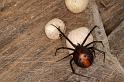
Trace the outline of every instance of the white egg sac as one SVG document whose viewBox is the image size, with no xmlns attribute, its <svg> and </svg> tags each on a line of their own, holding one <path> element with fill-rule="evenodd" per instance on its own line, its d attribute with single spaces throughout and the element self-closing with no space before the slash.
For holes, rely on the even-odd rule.
<svg viewBox="0 0 124 82">
<path fill-rule="evenodd" d="M 77 45 L 78 43 L 81 44 L 82 44 L 82 43 L 90 31 L 87 27 L 82 27 L 78 28 L 74 30 L 73 29 L 70 33 L 69 31 L 68 37 L 72 42 L 72 43 Z M 84 45 L 85 45 L 93 41 L 93 37 L 91 33 L 90 35 L 86 41 Z M 66 39 L 66 44 L 68 48 L 73 48 L 74 50 L 74 48 Z M 69 53 L 71 53 L 73 52 L 69 50 Z"/>
<path fill-rule="evenodd" d="M 75 13 L 79 13 L 86 9 L 86 8 L 88 4 L 89 0 L 65 0 L 65 3 L 67 7 L 71 12 Z"/>
<path fill-rule="evenodd" d="M 57 18 L 55 18 L 51 20 L 45 25 L 45 32 L 47 36 L 49 39 L 59 39 L 60 38 L 60 32 L 58 31 L 56 27 L 59 27 L 62 32 L 65 33 L 65 25 L 63 21 Z M 53 25 L 51 25 L 52 23 Z M 52 26 L 55 25 L 55 26 Z M 55 27 L 55 26 L 57 26 Z"/>
</svg>

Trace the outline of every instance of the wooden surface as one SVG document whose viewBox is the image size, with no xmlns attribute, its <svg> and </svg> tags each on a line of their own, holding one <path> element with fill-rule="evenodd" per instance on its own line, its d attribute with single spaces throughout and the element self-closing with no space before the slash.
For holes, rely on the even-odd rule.
<svg viewBox="0 0 124 82">
<path fill-rule="evenodd" d="M 124 32 L 124 21 L 122 21 L 120 25 L 109 35 L 108 39 L 109 39 L 111 51 L 113 55 L 117 57 L 122 66 L 124 67 L 124 61 L 123 63 L 124 57 L 124 42 L 123 44 L 124 40 L 124 36 L 123 38 Z M 115 45 L 115 43 L 116 43 L 116 44 Z"/>
<path fill-rule="evenodd" d="M 111 82 L 106 80 L 111 78 L 109 78 L 110 74 L 114 74 L 112 72 L 107 70 L 112 70 L 106 66 L 104 68 L 103 65 L 104 65 L 102 61 L 103 56 L 99 55 L 96 59 L 95 61 L 99 61 L 100 62 L 95 62 L 95 64 L 89 68 L 87 69 L 83 69 L 79 68 L 78 69 L 76 65 L 74 66 L 78 72 L 82 71 L 83 74 L 95 77 L 95 79 L 91 78 L 91 79 L 86 78 L 77 76 L 72 74 L 71 71 L 69 63 L 70 57 L 59 62 L 54 62 L 57 60 L 63 57 L 69 53 L 66 51 L 59 51 L 57 56 L 54 56 L 54 55 L 56 48 L 60 47 L 61 46 L 65 46 L 65 39 L 61 40 L 51 40 L 47 38 L 44 32 L 44 27 L 46 23 L 50 20 L 54 18 L 58 18 L 62 19 L 65 23 L 67 28 L 66 35 L 70 31 L 81 26 L 86 26 L 91 28 L 93 27 L 90 27 L 92 22 L 90 19 L 91 19 L 91 14 L 93 14 L 89 11 L 89 7 L 82 13 L 78 14 L 74 14 L 67 10 L 67 8 L 66 8 L 63 0 L 56 0 L 58 1 L 52 0 L 0 0 L 1 4 L 0 9 L 0 58 L 0 82 L 77 82 L 81 81 L 88 82 L 99 82 L 99 80 L 103 80 L 103 82 L 105 78 L 107 79 L 104 81 Z M 104 74 L 103 71 L 107 72 L 107 74 Z M 103 75 L 105 77 L 100 77 Z"/>
<path fill-rule="evenodd" d="M 105 64 L 103 68 L 108 69 L 103 71 L 100 73 L 105 73 L 98 76 L 102 76 L 100 77 L 104 78 L 104 80 L 100 80 L 100 82 L 123 82 L 124 80 L 124 70 L 122 66 L 116 57 L 113 56 L 113 53 L 112 55 L 110 50 L 109 43 L 106 33 L 105 32 L 105 31 L 101 16 L 100 15 L 98 7 L 95 1 L 96 0 L 92 0 L 92 3 L 90 4 L 92 13 L 93 13 L 93 17 L 94 23 L 95 25 L 99 26 L 99 28 L 95 30 L 95 32 L 96 38 L 99 42 L 101 39 L 104 45 L 104 47 L 103 47 L 99 45 L 97 47 L 98 49 L 106 51 L 105 52 L 105 56 L 106 60 Z M 94 72 L 99 72 L 97 71 L 101 70 L 101 68 L 97 68 L 99 69 Z M 107 77 L 105 76 L 108 75 Z M 97 62 L 99 62 L 98 60 Z"/>
<path fill-rule="evenodd" d="M 86 12 L 88 11 L 84 11 L 83 13 L 77 14 L 73 14 L 66 9 L 65 5 L 63 0 L 56 0 L 58 1 L 52 0 L 4 0 L 0 2 L 5 5 L 1 6 L 0 19 L 0 82 L 49 82 L 53 82 L 57 81 L 58 82 L 62 80 L 63 81 L 69 77 L 71 73 L 71 70 L 69 64 L 69 60 L 70 58 L 65 61 L 63 61 L 59 63 L 52 63 L 56 60 L 61 58 L 66 55 L 68 54 L 62 51 L 61 54 L 57 54 L 60 56 L 56 57 L 54 56 L 55 50 L 58 47 L 65 45 L 65 40 L 62 41 L 58 40 L 51 40 L 47 38 L 44 32 L 44 27 L 47 22 L 52 19 L 57 17 L 58 18 L 62 19 L 65 23 L 67 28 L 67 33 L 73 29 L 78 27 L 81 26 L 89 26 L 88 21 L 89 16 Z"/>
<path fill-rule="evenodd" d="M 121 22 L 122 21 L 124 20 L 124 0 L 96 0 L 98 4 L 101 15 L 105 29 L 105 30 L 108 36 Z"/>
</svg>

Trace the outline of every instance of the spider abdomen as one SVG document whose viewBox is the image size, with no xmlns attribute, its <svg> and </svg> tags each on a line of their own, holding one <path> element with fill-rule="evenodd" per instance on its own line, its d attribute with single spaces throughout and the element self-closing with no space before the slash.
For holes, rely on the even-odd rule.
<svg viewBox="0 0 124 82">
<path fill-rule="evenodd" d="M 88 56 L 85 55 L 87 54 L 80 54 L 80 60 L 81 58 L 80 63 L 84 64 L 83 65 L 82 67 L 86 68 L 90 66 L 91 66 L 92 62 L 90 62 L 90 58 L 89 60 Z"/>
<path fill-rule="evenodd" d="M 75 57 L 73 57 L 75 62 L 78 66 L 83 68 L 87 68 L 92 65 L 94 57 L 93 59 L 93 55 L 87 48 L 83 47 L 84 48 L 80 48 L 76 50 L 73 56 Z"/>
</svg>

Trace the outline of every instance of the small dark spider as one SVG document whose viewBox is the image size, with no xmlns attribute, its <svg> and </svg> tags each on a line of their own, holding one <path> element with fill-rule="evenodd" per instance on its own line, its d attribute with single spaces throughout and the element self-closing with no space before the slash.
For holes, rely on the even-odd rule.
<svg viewBox="0 0 124 82">
<path fill-rule="evenodd" d="M 93 61 L 94 63 L 95 51 L 97 51 L 104 54 L 104 59 L 103 60 L 105 63 L 105 52 L 98 49 L 93 46 L 92 47 L 88 47 L 92 44 L 97 43 L 102 43 L 103 47 L 104 46 L 102 42 L 103 41 L 94 41 L 84 46 L 83 46 L 87 39 L 91 33 L 97 26 L 94 26 L 93 28 L 88 34 L 82 43 L 83 44 L 80 44 L 76 45 L 71 42 L 59 28 L 59 27 L 54 26 L 56 25 L 50 24 L 55 27 L 56 27 L 63 37 L 65 37 L 65 39 L 67 39 L 74 48 L 75 49 L 65 47 L 61 47 L 57 49 L 56 50 L 55 54 L 56 56 L 56 52 L 61 49 L 66 49 L 71 50 L 74 52 L 70 54 L 59 60 L 57 61 L 59 61 L 72 55 L 73 55 L 73 57 L 70 61 L 70 65 L 73 73 L 77 75 L 79 75 L 85 77 L 89 77 L 81 74 L 76 73 L 72 65 L 72 61 L 74 61 L 76 65 L 83 68 L 87 68 L 92 65 Z"/>
</svg>

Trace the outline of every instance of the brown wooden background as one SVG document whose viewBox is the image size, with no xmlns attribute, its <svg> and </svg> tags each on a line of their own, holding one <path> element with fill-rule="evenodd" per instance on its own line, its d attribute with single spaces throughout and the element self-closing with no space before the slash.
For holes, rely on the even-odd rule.
<svg viewBox="0 0 124 82">
<path fill-rule="evenodd" d="M 63 51 L 59 52 L 57 57 L 53 56 L 56 48 L 61 46 L 65 46 L 65 40 L 51 40 L 47 38 L 44 32 L 44 27 L 47 22 L 52 19 L 57 17 L 61 19 L 65 22 L 67 29 L 66 33 L 67 33 L 72 30 L 81 26 L 85 26 L 89 27 L 90 26 L 89 13 L 88 8 L 82 13 L 78 14 L 74 14 L 67 10 L 67 8 L 66 8 L 63 0 L 11 0 L 0 0 L 0 53 L 0 82 L 59 82 L 63 81 L 64 82 L 69 78 L 72 76 L 70 67 L 69 66 L 69 59 L 71 58 L 64 59 L 66 60 L 61 62 L 55 63 L 54 61 L 61 58 L 67 54 L 69 52 Z M 104 23 L 106 31 L 109 34 L 124 18 L 124 1 L 122 0 L 103 0 L 101 3 L 101 0 L 98 3 L 102 18 L 103 18 Z M 71 81 L 75 82 L 74 80 Z M 105 4 L 104 6 L 102 5 Z"/>
</svg>

